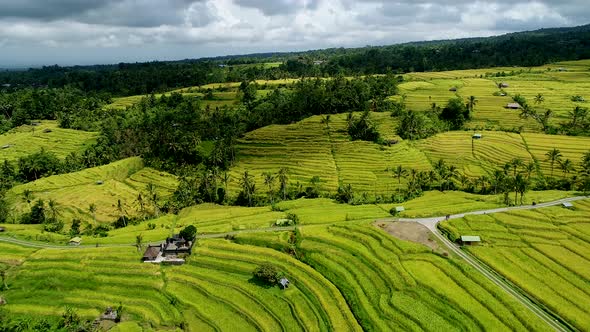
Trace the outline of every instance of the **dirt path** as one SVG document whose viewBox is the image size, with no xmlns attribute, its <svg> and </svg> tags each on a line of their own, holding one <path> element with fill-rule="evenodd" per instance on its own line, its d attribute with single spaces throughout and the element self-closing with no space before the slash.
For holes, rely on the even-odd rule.
<svg viewBox="0 0 590 332">
<path fill-rule="evenodd" d="M 427 246 L 435 251 L 439 251 L 441 248 L 437 241 L 433 240 L 432 236 L 433 236 L 429 229 L 420 223 L 399 221 L 401 222 L 376 222 L 374 225 L 384 230 L 384 231 L 397 238 L 422 244 Z"/>
</svg>

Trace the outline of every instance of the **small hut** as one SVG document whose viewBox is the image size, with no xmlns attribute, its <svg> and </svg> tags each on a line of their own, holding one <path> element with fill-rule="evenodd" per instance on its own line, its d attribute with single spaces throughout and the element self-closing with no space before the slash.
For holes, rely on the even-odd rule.
<svg viewBox="0 0 590 332">
<path fill-rule="evenodd" d="M 5 232 L 5 228 L 4 227 L 0 227 L 0 232 Z"/>
<path fill-rule="evenodd" d="M 499 87 L 502 88 L 508 88 L 509 86 L 510 85 L 504 82 L 503 82 L 499 84 Z"/>
<path fill-rule="evenodd" d="M 457 87 L 451 87 L 449 90 L 449 91 L 454 92 L 458 91 L 457 90 Z"/>
<path fill-rule="evenodd" d="M 472 135 L 472 139 L 480 139 L 482 138 L 482 134 L 480 133 L 476 133 Z"/>
<path fill-rule="evenodd" d="M 520 109 L 521 107 L 522 106 L 518 103 L 514 102 L 515 103 L 508 103 L 505 107 L 505 108 L 510 109 Z"/>
<path fill-rule="evenodd" d="M 476 245 L 481 242 L 481 240 L 479 236 L 461 236 L 461 244 L 464 245 Z"/>
<path fill-rule="evenodd" d="M 563 205 L 562 206 L 569 209 L 573 208 L 573 204 L 570 202 L 565 202 L 561 204 Z"/>
<path fill-rule="evenodd" d="M 279 284 L 283 290 L 284 289 L 285 289 L 289 287 L 290 281 L 286 278 L 282 278 L 279 280 Z"/>
<path fill-rule="evenodd" d="M 70 240 L 68 244 L 72 246 L 76 246 L 80 245 L 80 244 L 82 240 L 80 237 L 75 237 L 71 239 Z"/>
<path fill-rule="evenodd" d="M 100 320 L 106 320 L 113 321 L 117 321 L 118 317 L 118 312 L 111 307 L 107 307 L 104 313 L 100 315 Z"/>
</svg>

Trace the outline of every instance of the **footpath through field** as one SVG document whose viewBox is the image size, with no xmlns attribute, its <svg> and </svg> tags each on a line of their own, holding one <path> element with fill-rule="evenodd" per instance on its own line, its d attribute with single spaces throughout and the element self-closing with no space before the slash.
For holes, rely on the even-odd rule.
<svg viewBox="0 0 590 332">
<path fill-rule="evenodd" d="M 455 254 L 461 258 L 495 284 L 510 294 L 536 315 L 557 331 L 573 331 L 563 319 L 554 313 L 550 313 L 543 309 L 536 303 L 532 301 L 530 296 L 523 291 L 510 284 L 501 276 L 492 269 L 466 252 L 446 238 L 437 228 L 438 223 L 445 220 L 462 218 L 468 215 L 479 215 L 488 214 L 518 210 L 529 210 L 559 205 L 567 202 L 571 202 L 590 198 L 590 196 L 578 196 L 549 202 L 541 203 L 534 205 L 528 205 L 481 210 L 445 216 L 425 218 L 386 218 L 377 220 L 377 222 L 400 221 L 420 223 L 426 227 L 443 243 Z"/>
</svg>

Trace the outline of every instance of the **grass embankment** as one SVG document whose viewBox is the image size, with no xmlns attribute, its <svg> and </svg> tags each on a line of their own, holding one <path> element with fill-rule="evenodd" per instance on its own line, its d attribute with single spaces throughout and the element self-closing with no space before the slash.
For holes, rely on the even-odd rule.
<svg viewBox="0 0 590 332">
<path fill-rule="evenodd" d="M 462 235 L 479 235 L 484 242 L 480 246 L 468 248 L 469 252 L 477 257 L 579 329 L 584 330 L 590 329 L 590 324 L 587 318 L 590 314 L 590 269 L 590 223 L 588 219 L 590 212 L 590 200 L 573 202 L 575 208 L 552 207 L 528 211 L 516 211 L 491 215 L 471 216 L 442 223 L 441 227 L 455 237 Z"/>
<path fill-rule="evenodd" d="M 95 143 L 98 133 L 67 129 L 63 129 L 58 127 L 57 121 L 43 120 L 45 121 L 38 121 L 39 125 L 34 126 L 30 125 L 24 125 L 11 130 L 4 134 L 0 135 L 0 162 L 6 160 L 11 161 L 15 161 L 19 158 L 38 152 L 42 149 L 48 152 L 54 153 L 58 158 L 62 159 L 72 152 L 82 152 L 89 146 Z"/>
</svg>

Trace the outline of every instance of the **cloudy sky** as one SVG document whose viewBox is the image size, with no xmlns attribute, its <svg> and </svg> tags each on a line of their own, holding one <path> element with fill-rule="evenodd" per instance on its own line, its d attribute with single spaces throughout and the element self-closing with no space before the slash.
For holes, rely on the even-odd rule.
<svg viewBox="0 0 590 332">
<path fill-rule="evenodd" d="M 0 68 L 49 64 L 87 64 L 194 58 L 209 56 L 275 51 L 288 51 L 335 47 L 348 47 L 389 44 L 410 41 L 485 36 L 544 27 L 572 26 L 590 23 L 590 7 L 587 0 L 490 0 L 482 1 L 460 0 L 179 0 L 0 0 Z"/>
</svg>

